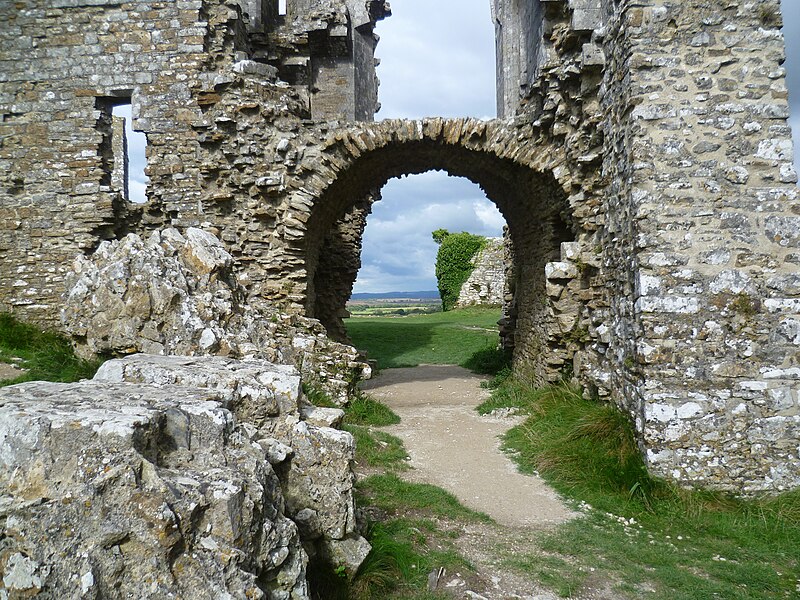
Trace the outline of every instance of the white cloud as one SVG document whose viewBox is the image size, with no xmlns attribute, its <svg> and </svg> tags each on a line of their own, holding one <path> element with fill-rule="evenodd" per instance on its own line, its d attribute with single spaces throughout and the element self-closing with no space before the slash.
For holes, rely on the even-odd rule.
<svg viewBox="0 0 800 600">
<path fill-rule="evenodd" d="M 494 231 L 501 230 L 505 224 L 505 219 L 495 205 L 490 200 L 483 200 L 473 202 L 473 208 L 477 217 L 479 218 L 484 225 L 486 229 L 490 229 Z"/>
<path fill-rule="evenodd" d="M 494 30 L 487 0 L 395 0 L 392 4 L 393 16 L 379 24 L 377 32 L 382 38 L 376 53 L 382 61 L 378 71 L 381 80 L 380 99 L 383 107 L 377 118 L 417 118 L 425 116 L 472 116 L 486 119 L 496 114 L 495 103 Z M 462 178 L 452 178 L 440 170 L 389 182 L 382 191 L 383 200 L 375 204 L 364 235 L 361 269 L 355 291 L 411 291 L 436 289 L 434 270 L 438 245 L 431 239 L 431 231 L 440 228 L 492 236 L 500 235 L 504 221 L 478 186 Z"/>
<path fill-rule="evenodd" d="M 478 186 L 465 179 L 449 177 L 441 172 L 431 172 L 391 181 L 383 189 L 383 199 L 374 205 L 364 236 L 361 268 L 355 288 L 357 292 L 414 291 L 436 289 L 435 262 L 438 246 L 433 240 L 431 234 L 435 229 L 444 228 L 454 232 L 463 231 L 489 236 L 500 236 L 504 222 L 494 206 L 485 196 Z"/>
<path fill-rule="evenodd" d="M 400 0 L 392 3 L 393 16 L 379 24 L 377 32 L 382 37 L 376 54 L 382 61 L 378 71 L 381 82 L 380 95 L 383 106 L 378 118 L 416 118 L 426 116 L 470 116 L 481 117 L 495 114 L 494 29 L 491 19 L 488 0 Z"/>
</svg>

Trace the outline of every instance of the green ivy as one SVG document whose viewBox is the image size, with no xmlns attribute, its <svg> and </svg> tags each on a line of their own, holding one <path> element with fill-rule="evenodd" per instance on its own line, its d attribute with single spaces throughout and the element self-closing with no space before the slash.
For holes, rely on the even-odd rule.
<svg viewBox="0 0 800 600">
<path fill-rule="evenodd" d="M 469 277 L 474 269 L 473 258 L 486 244 L 486 238 L 465 232 L 452 234 L 444 230 L 436 230 L 433 234 L 433 238 L 440 246 L 437 256 L 436 267 L 436 274 L 443 311 L 448 311 L 455 307 L 462 287 Z"/>
</svg>

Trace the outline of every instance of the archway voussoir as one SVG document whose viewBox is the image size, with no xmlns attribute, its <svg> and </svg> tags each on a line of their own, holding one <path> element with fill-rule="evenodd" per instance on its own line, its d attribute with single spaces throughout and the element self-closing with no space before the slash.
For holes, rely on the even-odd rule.
<svg viewBox="0 0 800 600">
<path fill-rule="evenodd" d="M 444 119 L 436 117 L 438 118 L 430 118 L 425 120 L 424 124 L 425 136 L 432 141 L 438 141 L 441 137 L 444 124 Z"/>
</svg>

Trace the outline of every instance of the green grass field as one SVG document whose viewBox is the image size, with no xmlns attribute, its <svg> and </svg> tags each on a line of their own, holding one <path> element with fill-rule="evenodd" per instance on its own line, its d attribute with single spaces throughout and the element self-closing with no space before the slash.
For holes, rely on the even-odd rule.
<svg viewBox="0 0 800 600">
<path fill-rule="evenodd" d="M 463 364 L 479 351 L 492 350 L 497 346 L 498 338 L 497 322 L 500 317 L 500 309 L 467 308 L 452 311 L 402 317 L 363 317 L 346 319 L 345 323 L 354 345 L 359 349 L 367 352 L 369 357 L 377 360 L 379 369 L 415 366 L 421 364 Z"/>
</svg>

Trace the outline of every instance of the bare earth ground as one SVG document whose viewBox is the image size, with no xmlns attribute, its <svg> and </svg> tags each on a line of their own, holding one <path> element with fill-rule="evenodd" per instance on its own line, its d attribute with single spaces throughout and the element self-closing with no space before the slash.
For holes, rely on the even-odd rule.
<svg viewBox="0 0 800 600">
<path fill-rule="evenodd" d="M 12 365 L 5 363 L 0 362 L 0 381 L 4 380 L 13 379 L 23 374 L 25 372 Z"/>
<path fill-rule="evenodd" d="M 410 456 L 411 470 L 401 475 L 408 480 L 436 485 L 454 494 L 465 506 L 490 515 L 498 524 L 441 524 L 446 529 L 458 528 L 460 534 L 456 541 L 461 552 L 477 569 L 477 577 L 465 581 L 457 574 L 444 574 L 436 589 L 449 591 L 457 598 L 500 600 L 519 598 L 530 600 L 554 600 L 557 596 L 501 565 L 501 558 L 524 553 L 541 554 L 536 545 L 536 535 L 577 516 L 540 478 L 519 473 L 513 463 L 500 449 L 499 436 L 518 422 L 515 418 L 501 418 L 478 415 L 474 408 L 488 396 L 488 391 L 479 387 L 481 378 L 458 366 L 423 365 L 413 368 L 383 370 L 378 377 L 365 383 L 364 390 L 392 408 L 402 419 L 400 424 L 382 429 L 402 439 Z M 601 584 L 600 589 L 585 590 L 579 598 L 611 598 Z"/>
</svg>

